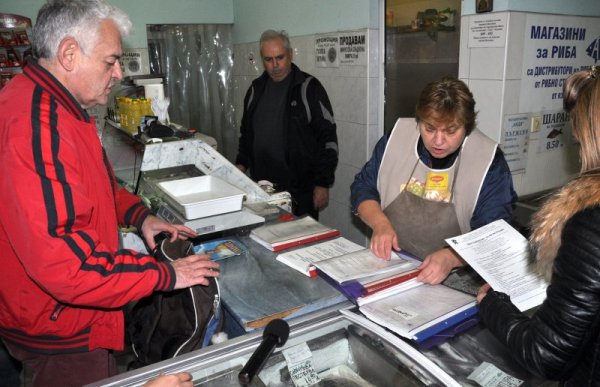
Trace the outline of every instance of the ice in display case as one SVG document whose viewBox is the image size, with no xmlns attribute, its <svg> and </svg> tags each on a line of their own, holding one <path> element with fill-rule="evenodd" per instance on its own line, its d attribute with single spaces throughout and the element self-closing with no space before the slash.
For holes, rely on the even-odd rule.
<svg viewBox="0 0 600 387">
<path fill-rule="evenodd" d="M 259 374 L 252 381 L 250 386 L 295 386 L 282 351 L 306 345 L 311 353 L 314 370 L 320 379 L 316 386 L 461 386 L 451 376 L 409 344 L 380 327 L 357 315 L 330 310 L 314 315 L 309 319 L 290 324 L 291 328 L 290 337 L 284 346 L 275 350 Z M 160 374 L 185 371 L 193 374 L 194 386 L 239 386 L 238 374 L 262 339 L 261 332 L 241 336 L 216 345 L 95 383 L 89 386 L 137 386 Z"/>
</svg>

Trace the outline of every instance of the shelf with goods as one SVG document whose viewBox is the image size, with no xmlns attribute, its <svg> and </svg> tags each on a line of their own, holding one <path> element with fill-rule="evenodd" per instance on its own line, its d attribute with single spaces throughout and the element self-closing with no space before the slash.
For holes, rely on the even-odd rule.
<svg viewBox="0 0 600 387">
<path fill-rule="evenodd" d="M 0 89 L 11 80 L 16 74 L 21 73 L 26 57 L 30 54 L 31 20 L 25 16 L 4 13 L 0 13 Z"/>
</svg>

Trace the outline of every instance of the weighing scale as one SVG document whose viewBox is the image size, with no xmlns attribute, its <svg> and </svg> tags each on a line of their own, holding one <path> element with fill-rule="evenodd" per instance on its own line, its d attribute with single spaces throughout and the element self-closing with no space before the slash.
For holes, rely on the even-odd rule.
<svg viewBox="0 0 600 387">
<path fill-rule="evenodd" d="M 161 204 L 158 210 L 157 215 L 162 218 L 171 223 L 182 224 L 196 231 L 198 235 L 202 235 L 249 226 L 261 224 L 265 222 L 265 218 L 255 214 L 245 208 L 238 211 L 205 217 L 190 220 L 185 218 L 182 214 L 173 208 L 172 206 L 165 202 Z"/>
<path fill-rule="evenodd" d="M 282 211 L 291 212 L 291 195 L 287 192 L 268 193 L 238 169 L 217 151 L 214 146 L 198 138 L 193 138 L 155 143 L 141 143 L 131 136 L 115 127 L 116 130 L 105 130 L 103 142 L 118 179 L 130 190 L 141 197 L 148 206 L 155 211 L 158 216 L 172 223 L 183 224 L 195 230 L 200 235 L 204 235 L 227 230 L 264 223 L 266 217 L 278 215 Z M 213 176 L 245 192 L 244 207 L 239 211 L 192 219 L 188 219 L 169 202 L 156 184 L 166 181 L 203 175 Z"/>
</svg>

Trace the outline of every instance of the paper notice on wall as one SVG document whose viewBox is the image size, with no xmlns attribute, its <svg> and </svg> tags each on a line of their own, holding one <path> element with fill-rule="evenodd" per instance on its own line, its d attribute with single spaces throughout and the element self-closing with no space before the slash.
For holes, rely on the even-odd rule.
<svg viewBox="0 0 600 387">
<path fill-rule="evenodd" d="M 584 69 L 588 69 L 600 61 L 600 18 L 595 17 L 568 16 L 540 14 L 527 14 L 522 57 L 523 61 L 520 98 L 520 111 L 532 112 L 556 109 L 562 108 L 562 90 L 565 79 L 573 73 Z"/>
<path fill-rule="evenodd" d="M 339 34 L 340 65 L 360 65 L 365 66 L 368 64 L 367 55 L 367 34 L 366 30 L 361 32 L 343 32 Z"/>
<path fill-rule="evenodd" d="M 541 114 L 542 119 L 537 153 L 556 151 L 572 143 L 572 137 L 570 129 L 570 117 L 568 113 L 562 110 L 557 110 L 553 111 L 546 111 Z"/>
<path fill-rule="evenodd" d="M 339 67 L 339 38 L 338 34 L 329 34 L 325 35 L 317 35 L 315 38 L 315 65 L 318 67 Z"/>
<path fill-rule="evenodd" d="M 119 59 L 120 65 L 122 69 L 125 76 L 130 76 L 150 74 L 148 48 L 128 48 L 123 50 L 123 54 Z"/>
<path fill-rule="evenodd" d="M 524 172 L 527 164 L 527 155 L 529 140 L 529 133 L 530 129 L 529 124 L 530 116 L 527 114 L 520 114 L 518 115 L 509 115 L 505 116 L 503 125 L 501 147 L 511 172 Z"/>
<path fill-rule="evenodd" d="M 506 42 L 507 16 L 506 14 L 488 14 L 480 16 L 472 16 L 469 21 L 468 48 L 480 47 L 504 47 Z"/>
</svg>

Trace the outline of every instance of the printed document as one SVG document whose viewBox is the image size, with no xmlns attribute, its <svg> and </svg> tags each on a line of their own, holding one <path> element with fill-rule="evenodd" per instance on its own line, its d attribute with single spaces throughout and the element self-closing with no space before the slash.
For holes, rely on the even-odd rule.
<svg viewBox="0 0 600 387">
<path fill-rule="evenodd" d="M 475 300 L 473 296 L 447 287 L 443 285 L 432 285 L 420 283 L 414 283 L 413 287 L 382 297 L 367 298 L 359 309 L 367 318 L 376 323 L 386 327 L 404 337 L 411 339 L 425 339 L 459 323 L 476 313 Z M 424 334 L 428 329 L 432 331 L 428 334 Z"/>
<path fill-rule="evenodd" d="M 547 283 L 540 275 L 533 271 L 529 255 L 529 247 L 527 239 L 504 220 L 498 220 L 478 229 L 462 235 L 446 239 L 447 243 L 476 271 L 491 285 L 494 290 L 508 294 L 512 302 L 521 311 L 525 311 L 542 303 L 546 296 Z"/>
<path fill-rule="evenodd" d="M 340 284 L 353 280 L 371 278 L 368 280 L 373 280 L 375 276 L 380 277 L 391 274 L 410 270 L 415 268 L 420 265 L 420 262 L 407 256 L 401 256 L 401 252 L 391 254 L 391 259 L 387 260 L 379 258 L 369 249 L 361 249 L 344 255 L 313 263 L 314 265 Z"/>
<path fill-rule="evenodd" d="M 313 263 L 352 252 L 365 249 L 363 247 L 342 237 L 335 239 L 279 254 L 276 259 L 281 262 L 309 276 L 311 271 L 314 271 Z"/>
</svg>

